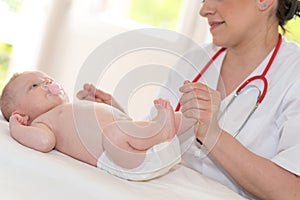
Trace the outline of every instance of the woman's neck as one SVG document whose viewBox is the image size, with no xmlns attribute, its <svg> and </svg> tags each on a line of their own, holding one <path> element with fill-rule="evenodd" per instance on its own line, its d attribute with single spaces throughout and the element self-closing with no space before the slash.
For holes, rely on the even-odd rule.
<svg viewBox="0 0 300 200">
<path fill-rule="evenodd" d="M 224 60 L 225 61 L 230 63 L 233 68 L 235 65 L 240 67 L 243 66 L 242 68 L 247 71 L 253 71 L 265 58 L 272 50 L 276 45 L 278 41 L 278 34 L 274 34 L 270 36 L 265 36 L 261 37 L 257 36 L 250 39 L 238 45 L 231 47 L 227 48 L 227 52 L 226 56 Z"/>
<path fill-rule="evenodd" d="M 222 65 L 220 76 L 219 85 L 219 89 L 224 88 L 225 93 L 224 95 L 226 96 L 236 89 L 236 87 L 248 77 L 259 65 L 263 61 L 276 45 L 278 41 L 278 34 L 272 34 L 272 35 L 261 37 L 257 36 L 250 39 L 238 45 L 227 48 L 227 52 Z"/>
</svg>

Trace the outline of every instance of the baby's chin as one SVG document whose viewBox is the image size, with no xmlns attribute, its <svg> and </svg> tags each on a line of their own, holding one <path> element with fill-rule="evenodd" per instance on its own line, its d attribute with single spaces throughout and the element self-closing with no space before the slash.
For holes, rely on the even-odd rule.
<svg viewBox="0 0 300 200">
<path fill-rule="evenodd" d="M 61 97 L 60 100 L 59 105 L 62 104 L 69 103 L 69 99 L 68 96 L 64 95 L 63 96 L 59 96 Z"/>
<path fill-rule="evenodd" d="M 65 93 L 61 95 L 63 100 L 63 103 L 69 103 L 69 98 L 67 94 Z"/>
<path fill-rule="evenodd" d="M 66 93 L 62 91 L 60 94 L 54 94 L 48 93 L 47 96 L 49 99 L 59 99 L 60 101 L 60 103 L 67 103 L 69 102 L 69 98 Z"/>
</svg>

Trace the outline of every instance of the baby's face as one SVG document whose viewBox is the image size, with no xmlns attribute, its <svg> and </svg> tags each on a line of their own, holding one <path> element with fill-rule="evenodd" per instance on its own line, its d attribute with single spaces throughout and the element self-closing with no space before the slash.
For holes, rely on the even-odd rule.
<svg viewBox="0 0 300 200">
<path fill-rule="evenodd" d="M 29 116 L 31 120 L 35 119 L 38 116 L 61 104 L 68 101 L 68 98 L 64 92 L 61 87 L 61 92 L 54 92 L 48 89 L 47 85 L 54 81 L 50 77 L 45 74 L 41 72 L 25 72 L 15 79 L 11 84 L 11 91 L 15 93 L 16 95 L 17 106 L 17 110 Z"/>
</svg>

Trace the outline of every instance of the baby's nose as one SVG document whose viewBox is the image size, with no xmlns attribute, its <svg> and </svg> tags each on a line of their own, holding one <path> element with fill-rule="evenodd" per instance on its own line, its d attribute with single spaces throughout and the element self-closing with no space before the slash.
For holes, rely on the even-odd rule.
<svg viewBox="0 0 300 200">
<path fill-rule="evenodd" d="M 45 86 L 46 85 L 53 83 L 53 80 L 49 79 L 45 79 L 44 82 Z"/>
</svg>

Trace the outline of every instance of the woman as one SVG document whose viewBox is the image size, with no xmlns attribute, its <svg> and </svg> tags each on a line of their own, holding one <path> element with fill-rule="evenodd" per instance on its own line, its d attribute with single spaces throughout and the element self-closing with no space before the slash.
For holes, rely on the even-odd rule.
<svg viewBox="0 0 300 200">
<path fill-rule="evenodd" d="M 232 137 L 240 126 L 233 124 L 227 126 L 227 121 L 231 121 L 229 115 L 222 125 L 217 121 L 221 106 L 225 107 L 236 89 L 249 77 L 261 74 L 270 58 L 269 57 L 278 43 L 278 25 L 283 26 L 296 12 L 297 1 L 285 0 L 266 0 L 254 1 L 244 0 L 240 1 L 228 0 L 206 0 L 200 12 L 201 16 L 206 17 L 211 27 L 210 31 L 213 37 L 213 44 L 226 48 L 221 66 L 219 83 L 215 89 L 209 89 L 201 83 L 187 83 L 179 90 L 184 93 L 181 99 L 181 109 L 185 116 L 194 118 L 198 120 L 198 125 L 195 129 L 196 138 L 204 143 L 205 148 L 210 149 L 209 158 L 204 159 L 202 166 L 204 174 L 216 179 L 249 198 L 255 196 L 260 199 L 300 199 L 300 162 L 299 158 L 300 148 L 300 128 L 299 124 L 300 116 L 300 100 L 298 96 L 300 89 L 300 49 L 296 46 L 283 41 L 273 62 L 266 76 L 269 86 L 265 98 L 236 137 Z M 204 170 L 209 164 L 216 170 Z M 242 108 L 232 105 L 231 110 L 238 110 Z M 224 88 L 224 93 L 220 94 L 221 88 Z M 220 171 L 216 165 L 221 166 Z"/>
<path fill-rule="evenodd" d="M 214 51 L 214 45 L 224 47 L 218 54 L 213 62 L 215 67 L 219 73 L 210 77 L 215 84 L 204 85 L 201 81 L 193 82 L 186 81 L 180 89 L 182 96 L 180 100 L 181 110 L 186 117 L 195 118 L 198 122 L 193 131 L 198 142 L 193 143 L 183 157 L 186 164 L 203 174 L 218 181 L 244 196 L 250 199 L 300 199 L 300 124 L 300 47 L 283 39 L 278 32 L 278 25 L 283 27 L 287 20 L 300 13 L 299 2 L 295 0 L 205 0 L 200 12 L 201 16 L 207 18 L 214 43 L 206 48 L 208 52 Z M 250 77 L 254 77 L 265 73 L 263 80 L 251 81 L 249 85 L 255 85 L 246 88 L 230 106 L 229 103 L 238 88 Z M 97 90 L 96 95 L 96 101 L 117 105 L 110 95 Z M 262 93 L 256 109 L 252 115 L 249 111 L 256 104 L 258 93 L 252 97 L 258 87 Z M 206 150 L 209 156 L 198 158 L 195 154 L 199 148 Z M 167 87 L 180 84 L 171 78 L 168 83 Z M 79 94 L 80 98 L 84 99 L 87 93 L 82 90 Z M 184 69 L 180 69 L 183 75 L 189 73 Z M 86 89 L 91 89 L 87 84 Z M 264 91 L 265 83 L 266 94 Z"/>
</svg>

